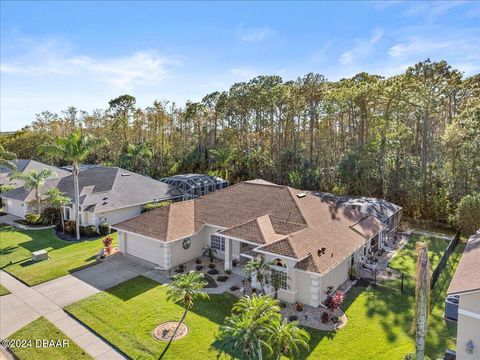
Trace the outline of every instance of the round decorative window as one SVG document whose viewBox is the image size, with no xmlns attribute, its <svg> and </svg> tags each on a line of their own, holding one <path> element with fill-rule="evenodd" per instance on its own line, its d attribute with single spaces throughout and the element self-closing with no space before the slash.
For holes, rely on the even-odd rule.
<svg viewBox="0 0 480 360">
<path fill-rule="evenodd" d="M 182 243 L 182 247 L 185 249 L 188 249 L 191 245 L 191 239 L 189 238 L 185 238 Z"/>
</svg>

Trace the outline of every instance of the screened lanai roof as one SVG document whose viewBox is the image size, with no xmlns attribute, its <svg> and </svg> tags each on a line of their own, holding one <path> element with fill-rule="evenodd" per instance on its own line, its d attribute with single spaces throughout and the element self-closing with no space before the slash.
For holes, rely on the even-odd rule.
<svg viewBox="0 0 480 360">
<path fill-rule="evenodd" d="M 186 194 L 188 198 L 192 199 L 224 188 L 228 186 L 229 182 L 219 177 L 202 174 L 181 174 L 163 178 L 159 181 L 175 186 Z"/>
</svg>

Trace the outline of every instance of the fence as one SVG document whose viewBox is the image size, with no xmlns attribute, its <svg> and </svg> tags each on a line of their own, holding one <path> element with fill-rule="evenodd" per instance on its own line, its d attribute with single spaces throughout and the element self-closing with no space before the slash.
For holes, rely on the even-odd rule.
<svg viewBox="0 0 480 360">
<path fill-rule="evenodd" d="M 391 269 L 387 269 L 385 270 L 378 269 L 373 269 L 369 271 L 364 270 L 360 271 L 360 277 L 367 282 L 373 285 L 392 289 L 400 291 L 403 293 L 413 295 L 415 294 L 415 280 L 414 276 Z"/>
<path fill-rule="evenodd" d="M 442 272 L 446 266 L 448 261 L 456 246 L 457 246 L 460 239 L 460 230 L 458 230 L 455 235 L 453 239 L 451 240 L 438 264 L 434 270 L 431 276 L 431 289 L 433 289 L 438 280 L 439 277 Z"/>
</svg>

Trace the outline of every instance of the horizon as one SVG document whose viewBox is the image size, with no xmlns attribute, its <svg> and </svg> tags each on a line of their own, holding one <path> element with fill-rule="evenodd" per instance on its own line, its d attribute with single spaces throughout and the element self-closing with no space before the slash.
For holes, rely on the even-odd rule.
<svg viewBox="0 0 480 360">
<path fill-rule="evenodd" d="M 429 57 L 433 61 L 444 60 L 467 77 L 480 72 L 479 3 L 455 2 L 278 3 L 186 3 L 154 2 L 91 3 L 1 2 L 1 131 L 16 131 L 31 123 L 37 113 L 47 110 L 58 114 L 70 106 L 89 112 L 107 108 L 109 100 L 127 93 L 137 98 L 137 107 L 145 107 L 157 100 L 168 100 L 182 107 L 187 100 L 199 101 L 208 93 L 227 90 L 234 83 L 245 81 L 260 75 L 279 75 L 285 80 L 293 80 L 310 72 L 322 74 L 331 82 L 363 72 L 389 77 L 404 72 L 406 68 Z"/>
</svg>

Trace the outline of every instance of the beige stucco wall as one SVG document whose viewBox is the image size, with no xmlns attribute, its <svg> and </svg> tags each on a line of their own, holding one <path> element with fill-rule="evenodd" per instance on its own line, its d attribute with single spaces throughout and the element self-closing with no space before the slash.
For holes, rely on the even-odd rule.
<svg viewBox="0 0 480 360">
<path fill-rule="evenodd" d="M 188 249 L 184 249 L 182 245 L 183 239 L 169 243 L 170 251 L 170 267 L 173 267 L 183 263 L 185 263 L 202 255 L 203 250 L 207 245 L 207 240 L 206 235 L 208 231 L 204 228 L 205 229 L 201 231 L 196 235 L 190 237 L 191 241 L 191 245 Z"/>
<path fill-rule="evenodd" d="M 351 257 L 348 257 L 326 274 L 322 276 L 321 285 L 321 302 L 326 298 L 325 291 L 329 286 L 333 286 L 335 289 L 346 281 L 349 277 L 349 273 Z"/>
<path fill-rule="evenodd" d="M 457 327 L 457 360 L 475 360 L 480 359 L 480 292 L 471 293 L 460 295 L 459 312 Z M 471 340 L 474 345 L 474 350 L 473 354 L 469 354 L 465 351 L 466 345 Z M 462 310 L 468 313 L 466 314 L 462 314 Z"/>
</svg>

